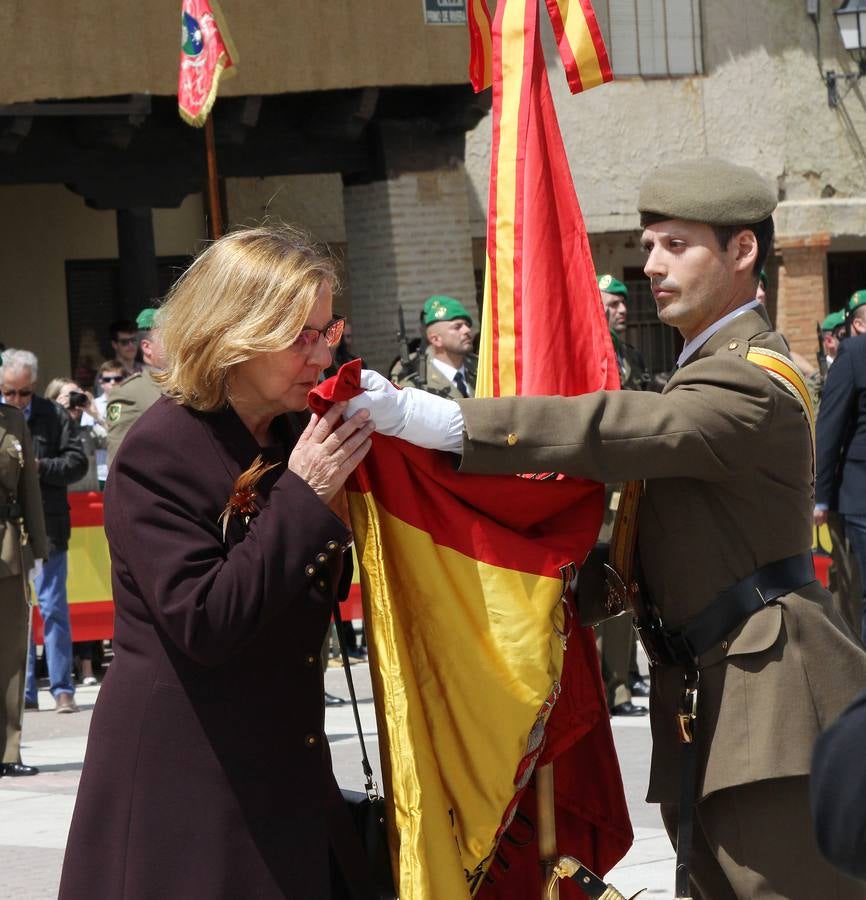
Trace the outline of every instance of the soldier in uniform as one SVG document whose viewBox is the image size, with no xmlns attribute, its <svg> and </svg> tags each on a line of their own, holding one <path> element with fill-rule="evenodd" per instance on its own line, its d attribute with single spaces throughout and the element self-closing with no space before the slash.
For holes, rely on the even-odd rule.
<svg viewBox="0 0 866 900">
<path fill-rule="evenodd" d="M 628 616 L 609 618 L 595 627 L 596 639 L 609 712 L 615 716 L 645 716 L 647 708 L 633 703 L 633 696 L 649 696 L 649 689 L 637 670 L 635 633 Z M 645 390 L 650 379 L 640 350 L 625 342 L 627 319 L 628 290 L 625 284 L 610 274 L 598 276 L 598 284 L 619 369 L 621 388 L 629 390 Z M 621 495 L 620 485 L 606 485 L 605 514 L 599 538 L 600 543 L 609 543 L 618 502 Z"/>
<path fill-rule="evenodd" d="M 144 366 L 143 370 L 132 375 L 113 389 L 110 402 L 106 409 L 107 445 L 107 463 L 109 467 L 126 433 L 139 416 L 161 396 L 161 389 L 153 378 L 153 372 L 163 369 L 163 353 L 155 320 L 158 310 L 147 307 L 139 313 L 136 322 Z"/>
<path fill-rule="evenodd" d="M 0 775 L 23 776 L 38 774 L 36 767 L 23 765 L 20 754 L 25 674 L 29 642 L 30 604 L 28 574 L 36 559 L 42 560 L 49 555 L 37 470 L 29 431 L 23 413 L 12 405 L 2 404 L 0 408 L 0 689 L 4 701 L 0 705 Z"/>
<path fill-rule="evenodd" d="M 755 298 L 758 273 L 772 245 L 776 192 L 754 171 L 719 160 L 703 159 L 665 165 L 646 176 L 639 195 L 645 265 L 661 321 L 678 329 L 686 341 L 677 368 L 662 392 L 599 391 L 572 398 L 526 397 L 452 401 L 425 394 L 408 397 L 372 371 L 362 374 L 364 393 L 350 403 L 346 415 L 369 407 L 378 431 L 424 446 L 461 453 L 461 471 L 486 473 L 559 472 L 605 482 L 630 481 L 642 582 L 641 625 L 654 657 L 650 705 L 653 747 L 648 801 L 658 803 L 672 838 L 682 822 L 683 867 L 677 866 L 677 895 L 716 900 L 756 898 L 866 898 L 866 886 L 844 878 L 821 857 L 812 831 L 808 791 L 814 741 L 866 684 L 866 654 L 832 606 L 831 597 L 815 579 L 812 562 L 813 450 L 810 406 L 800 374 L 790 364 L 786 345 Z M 680 883 L 690 864 L 691 885 Z"/>
<path fill-rule="evenodd" d="M 477 358 L 472 351 L 472 318 L 459 300 L 443 295 L 435 295 L 428 298 L 423 307 L 421 319 L 426 339 L 426 350 L 422 348 L 410 358 L 408 367 L 404 364 L 391 379 L 400 386 L 410 386 L 443 396 L 457 399 L 473 396 L 477 374 Z M 419 359 L 422 352 L 425 359 Z"/>
</svg>

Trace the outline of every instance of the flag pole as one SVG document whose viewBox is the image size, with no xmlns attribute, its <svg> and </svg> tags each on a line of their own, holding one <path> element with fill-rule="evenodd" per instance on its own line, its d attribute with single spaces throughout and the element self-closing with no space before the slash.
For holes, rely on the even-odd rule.
<svg viewBox="0 0 866 900">
<path fill-rule="evenodd" d="M 209 219 L 208 223 L 209 237 L 214 241 L 223 235 L 223 228 L 220 199 L 213 120 L 213 111 L 207 117 L 205 124 L 205 135 L 207 166 L 207 192 Z"/>
<path fill-rule="evenodd" d="M 541 888 L 540 895 L 543 900 L 558 900 L 559 896 L 558 881 L 548 888 L 558 856 L 556 838 L 553 762 L 536 768 L 535 776 L 537 797 L 539 858 L 541 874 Z"/>
</svg>

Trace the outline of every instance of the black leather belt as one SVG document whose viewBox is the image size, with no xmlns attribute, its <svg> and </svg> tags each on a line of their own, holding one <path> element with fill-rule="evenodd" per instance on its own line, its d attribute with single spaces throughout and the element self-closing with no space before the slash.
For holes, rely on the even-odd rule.
<svg viewBox="0 0 866 900">
<path fill-rule="evenodd" d="M 16 503 L 12 503 L 10 504 L 0 504 L 0 521 L 14 520 L 16 521 L 22 517 L 22 510 L 20 504 Z"/>
<path fill-rule="evenodd" d="M 698 615 L 683 625 L 676 628 L 667 629 L 659 619 L 650 624 L 649 631 L 656 645 L 658 661 L 689 667 L 695 667 L 697 658 L 719 643 L 757 611 L 782 596 L 792 592 L 815 580 L 814 565 L 811 553 L 806 552 L 764 565 L 719 594 L 715 601 Z"/>
</svg>

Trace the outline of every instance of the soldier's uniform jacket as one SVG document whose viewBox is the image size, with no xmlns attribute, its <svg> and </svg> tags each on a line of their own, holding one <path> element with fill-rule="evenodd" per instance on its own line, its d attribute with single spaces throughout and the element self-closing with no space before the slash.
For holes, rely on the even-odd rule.
<svg viewBox="0 0 866 900">
<path fill-rule="evenodd" d="M 411 372 L 396 379 L 396 383 L 401 387 L 411 387 L 425 390 L 451 399 L 460 400 L 464 399 L 452 381 L 448 380 L 442 372 L 434 365 L 429 346 L 426 351 L 426 380 L 421 383 L 417 368 L 417 355 L 409 359 L 416 365 Z M 478 357 L 470 353 L 464 360 L 465 378 L 470 388 L 474 393 L 477 376 Z"/>
<path fill-rule="evenodd" d="M 133 374 L 114 389 L 106 408 L 107 446 L 107 460 L 109 467 L 128 430 L 144 411 L 150 407 L 161 395 L 161 389 L 153 379 L 150 369 L 146 367 L 144 371 Z"/>
<path fill-rule="evenodd" d="M 623 389 L 632 390 L 646 390 L 649 378 L 643 357 L 639 350 L 631 345 L 620 342 L 615 345 L 620 374 L 621 385 Z"/>
<path fill-rule="evenodd" d="M 645 582 L 668 627 L 676 627 L 706 608 L 722 591 L 764 564 L 810 550 L 812 539 L 813 480 L 811 435 L 799 402 L 762 369 L 744 358 L 751 345 L 787 354 L 784 338 L 771 331 L 764 310 L 751 310 L 730 321 L 675 373 L 662 392 L 598 392 L 574 398 L 511 398 L 461 401 L 465 422 L 462 471 L 490 473 L 556 471 L 606 482 L 646 479 L 640 510 L 638 544 Z M 866 683 L 866 654 L 832 606 L 830 596 L 816 581 L 764 608 L 702 658 L 697 738 L 699 799 L 719 789 L 766 779 L 808 774 L 813 742 Z M 683 671 L 662 665 L 653 672 L 651 711 L 653 754 L 648 801 L 677 802 L 679 746 L 675 718 Z"/>
<path fill-rule="evenodd" d="M 48 548 L 38 476 L 29 430 L 22 412 L 11 405 L 0 404 L 0 506 L 5 515 L 0 515 L 0 580 L 13 576 L 20 577 L 22 563 L 19 521 L 8 518 L 9 508 L 13 503 L 19 505 L 28 540 L 24 550 L 23 565 L 29 570 L 35 558 L 47 558 Z"/>
</svg>

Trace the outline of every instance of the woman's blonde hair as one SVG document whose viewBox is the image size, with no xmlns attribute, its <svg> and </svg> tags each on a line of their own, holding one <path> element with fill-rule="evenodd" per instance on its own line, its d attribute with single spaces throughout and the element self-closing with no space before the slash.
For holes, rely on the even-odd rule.
<svg viewBox="0 0 866 900">
<path fill-rule="evenodd" d="M 316 244 L 306 232 L 288 225 L 268 225 L 234 231 L 211 244 L 175 283 L 158 315 L 157 325 L 167 361 L 164 371 L 155 375 L 166 393 L 185 405 L 201 411 L 212 411 L 223 407 L 229 399 L 229 375 L 232 367 L 257 355 L 287 348 L 298 336 L 325 283 L 337 291 L 337 277 L 334 259 L 326 248 Z"/>
</svg>

